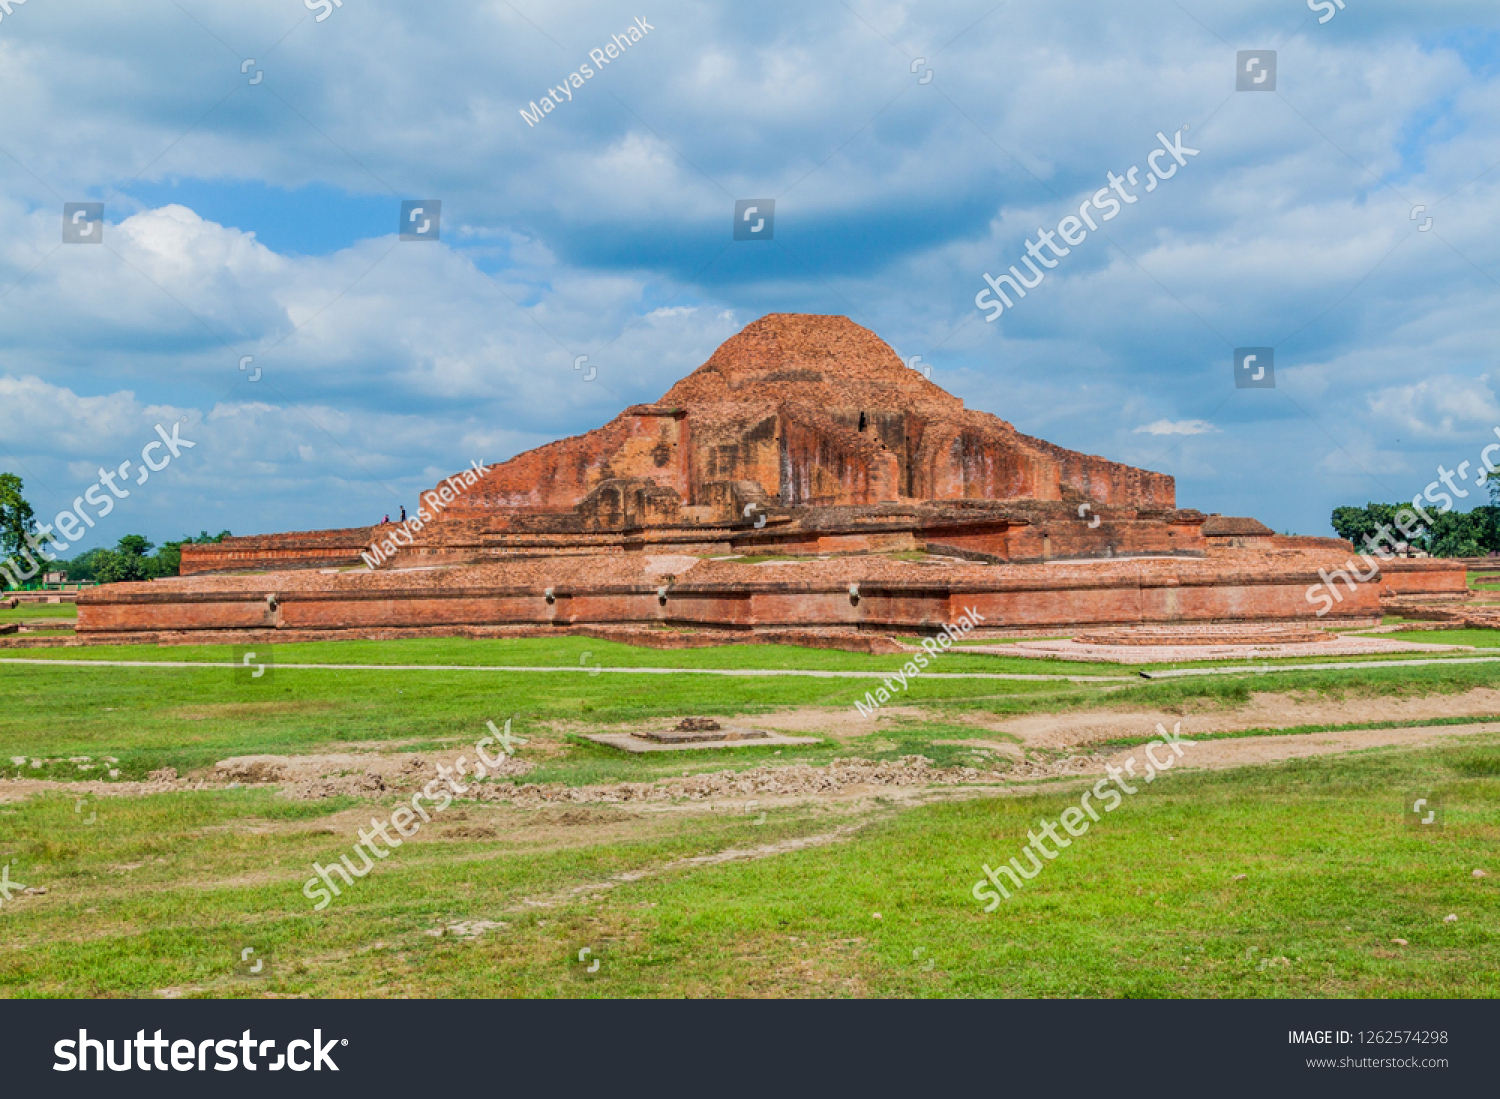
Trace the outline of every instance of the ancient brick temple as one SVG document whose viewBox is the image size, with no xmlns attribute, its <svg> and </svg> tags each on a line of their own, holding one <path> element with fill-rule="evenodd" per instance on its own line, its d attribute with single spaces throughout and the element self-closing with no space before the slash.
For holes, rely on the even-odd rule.
<svg viewBox="0 0 1500 1099">
<path fill-rule="evenodd" d="M 366 541 L 390 551 L 376 554 L 382 566 L 492 560 L 519 555 L 650 551 L 815 553 L 945 547 L 1012 561 L 1133 553 L 1203 553 L 1203 514 L 1175 509 L 1173 478 L 1061 448 L 1025 435 L 990 413 L 976 412 L 904 364 L 884 341 L 842 316 L 770 315 L 748 326 L 654 404 L 633 406 L 599 429 L 540 447 L 492 468 L 480 483 L 429 505 L 436 518 L 407 546 L 378 529 L 230 540 L 221 545 L 184 547 L 184 574 L 244 566 L 246 551 L 269 550 L 277 565 L 357 563 Z"/>
<path fill-rule="evenodd" d="M 948 620 L 956 603 L 977 601 L 999 628 L 1152 621 L 1235 621 L 1312 616 L 1305 588 L 1351 555 L 1344 541 L 1279 537 L 1254 519 L 1225 518 L 1177 508 L 1173 478 L 1051 445 L 957 399 L 906 366 L 880 338 L 844 317 L 777 314 L 752 322 L 654 404 L 633 406 L 601 428 L 450 478 L 427 493 L 409 524 L 230 539 L 218 545 L 183 546 L 183 578 L 140 585 L 110 585 L 80 601 L 80 635 L 279 631 L 277 636 L 339 636 L 348 631 L 455 632 L 534 626 L 670 624 L 742 629 L 921 629 Z M 1462 590 L 1464 575 L 1436 562 L 1391 562 L 1380 580 L 1340 599 L 1335 619 L 1377 617 L 1380 593 Z"/>
</svg>

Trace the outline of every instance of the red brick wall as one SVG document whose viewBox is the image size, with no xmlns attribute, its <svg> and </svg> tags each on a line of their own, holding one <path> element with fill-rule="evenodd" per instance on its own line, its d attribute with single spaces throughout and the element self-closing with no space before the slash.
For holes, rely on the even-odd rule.
<svg viewBox="0 0 1500 1099">
<path fill-rule="evenodd" d="M 542 584 L 488 584 L 472 569 L 461 587 L 448 587 L 432 574 L 396 576 L 373 571 L 325 577 L 289 573 L 249 579 L 237 590 L 198 590 L 193 580 L 103 586 L 79 596 L 79 636 L 137 631 L 370 629 L 553 623 L 576 624 L 677 623 L 725 628 L 855 626 L 873 630 L 939 625 L 972 604 L 993 627 L 1060 627 L 1134 623 L 1314 619 L 1316 607 L 1305 597 L 1308 587 L 1321 582 L 1315 566 L 1335 564 L 1330 557 L 1290 561 L 1277 568 L 1187 560 L 1072 566 L 967 566 L 944 572 L 880 561 L 829 562 L 788 574 L 770 568 L 717 562 L 703 574 L 721 579 L 668 584 L 664 604 L 655 583 L 609 583 L 605 566 L 578 561 L 567 574 L 574 582 L 554 585 L 555 601 L 547 603 Z M 1385 575 L 1405 592 L 1462 591 L 1463 567 L 1442 562 L 1403 562 Z M 1345 593 L 1325 622 L 1378 616 L 1385 585 L 1370 583 Z M 520 564 L 514 576 L 562 573 L 561 560 L 528 574 Z M 605 579 L 596 585 L 577 579 L 593 573 Z M 860 598 L 851 601 L 848 583 L 857 583 Z M 294 590 L 277 590 L 295 577 Z"/>
<path fill-rule="evenodd" d="M 234 570 L 266 570 L 307 567 L 338 567 L 360 563 L 359 554 L 367 545 L 374 528 L 363 527 L 331 530 L 235 537 L 229 537 L 216 544 L 186 544 L 182 546 L 180 576 Z"/>
<path fill-rule="evenodd" d="M 778 488 L 783 506 L 834 506 L 867 505 L 898 499 L 900 476 L 897 455 L 885 448 L 869 425 L 864 433 L 844 426 L 832 417 L 811 409 L 784 409 L 781 418 L 782 471 Z"/>
</svg>

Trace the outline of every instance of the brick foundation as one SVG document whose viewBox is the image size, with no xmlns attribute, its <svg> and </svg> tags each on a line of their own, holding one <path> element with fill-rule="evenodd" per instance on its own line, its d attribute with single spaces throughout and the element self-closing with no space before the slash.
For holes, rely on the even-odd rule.
<svg viewBox="0 0 1500 1099">
<path fill-rule="evenodd" d="M 516 627 L 673 627 L 738 631 L 931 632 L 973 607 L 993 631 L 1186 622 L 1213 623 L 1303 621 L 1332 626 L 1379 619 L 1384 584 L 1361 584 L 1318 620 L 1305 593 L 1342 558 L 1335 552 L 1283 551 L 1272 568 L 1254 551 L 1236 551 L 1203 559 L 1151 558 L 1057 565 L 914 564 L 877 557 L 762 565 L 646 555 L 540 559 L 428 570 L 293 571 L 254 576 L 197 577 L 101 587 L 80 596 L 78 637 L 98 642 L 167 634 L 295 639 L 374 636 L 391 630 L 436 633 Z M 1463 566 L 1428 560 L 1386 571 L 1408 597 L 1417 590 L 1448 599 L 1463 588 Z"/>
</svg>

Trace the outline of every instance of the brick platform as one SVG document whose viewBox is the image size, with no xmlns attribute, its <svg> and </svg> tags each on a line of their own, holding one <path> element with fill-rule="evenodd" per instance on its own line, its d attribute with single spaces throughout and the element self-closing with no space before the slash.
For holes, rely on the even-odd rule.
<svg viewBox="0 0 1500 1099">
<path fill-rule="evenodd" d="M 1379 623 L 1381 612 L 1379 584 L 1362 585 L 1322 620 L 1313 620 L 1305 592 L 1341 554 L 1281 550 L 1274 556 L 1238 549 L 1202 559 L 1152 559 L 1044 565 L 921 564 L 874 557 L 753 564 L 669 556 L 565 557 L 416 570 L 290 571 L 251 576 L 203 576 L 104 586 L 80 601 L 78 636 L 95 642 L 200 638 L 205 641 L 393 636 L 392 632 L 453 633 L 512 627 L 669 626 L 742 632 L 779 631 L 881 633 L 934 631 L 972 606 L 991 630 L 1161 623 L 1317 621 L 1319 625 Z M 1434 589 L 1463 579 L 1462 568 L 1425 573 Z"/>
<path fill-rule="evenodd" d="M 1080 644 L 1111 646 L 1201 646 L 1291 644 L 1330 641 L 1335 635 L 1311 625 L 1248 623 L 1229 625 L 1176 624 L 1163 626 L 1139 626 L 1090 631 L 1077 634 L 1072 640 Z"/>
<path fill-rule="evenodd" d="M 1343 636 L 1312 642 L 1208 645 L 1192 644 L 1166 645 L 1113 645 L 1089 644 L 1074 640 L 1022 642 L 1009 646 L 984 647 L 983 651 L 998 655 L 1061 659 L 1095 663 L 1136 664 L 1172 664 L 1184 662 L 1219 660 L 1243 660 L 1372 655 L 1425 651 L 1436 652 L 1473 651 L 1473 647 L 1406 642 L 1384 637 Z"/>
</svg>

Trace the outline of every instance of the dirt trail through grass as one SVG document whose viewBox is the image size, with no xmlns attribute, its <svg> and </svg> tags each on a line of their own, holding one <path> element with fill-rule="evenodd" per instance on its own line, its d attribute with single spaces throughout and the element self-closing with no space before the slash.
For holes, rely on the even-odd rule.
<svg viewBox="0 0 1500 1099">
<path fill-rule="evenodd" d="M 1188 708 L 1178 712 L 1156 711 L 1115 712 L 1103 711 L 1034 714 L 985 723 L 987 727 L 1019 737 L 1029 747 L 1063 749 L 1138 736 L 1150 736 L 1158 722 L 1170 727 L 1179 721 L 1193 736 L 1249 730 L 1427 721 L 1454 717 L 1500 718 L 1500 689 L 1476 688 L 1462 694 L 1410 697 L 1301 698 L 1277 693 L 1256 693 L 1243 705 L 1218 709 Z"/>
<path fill-rule="evenodd" d="M 1382 748 L 1413 748 L 1430 746 L 1467 736 L 1500 733 L 1500 721 L 1468 725 L 1453 725 L 1239 737 L 1199 740 L 1186 747 L 1178 765 L 1186 769 L 1215 770 L 1277 763 L 1292 759 L 1300 759 Z M 1139 764 L 1143 758 L 1142 748 L 1120 750 L 1109 759 L 1117 767 L 1133 755 Z M 1158 758 L 1167 753 L 1157 749 Z"/>
<path fill-rule="evenodd" d="M 514 915 L 537 909 L 558 907 L 582 900 L 593 900 L 620 886 L 655 878 L 680 870 L 690 870 L 733 862 L 754 861 L 843 841 L 869 825 L 876 817 L 872 815 L 858 822 L 840 826 L 829 832 L 791 838 L 750 848 L 736 847 L 708 854 L 677 859 L 657 866 L 623 872 L 606 879 L 577 885 L 540 897 L 529 897 L 504 909 L 500 915 Z M 441 932 L 451 932 L 470 938 L 477 924 L 472 919 L 445 925 Z"/>
</svg>

